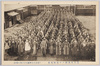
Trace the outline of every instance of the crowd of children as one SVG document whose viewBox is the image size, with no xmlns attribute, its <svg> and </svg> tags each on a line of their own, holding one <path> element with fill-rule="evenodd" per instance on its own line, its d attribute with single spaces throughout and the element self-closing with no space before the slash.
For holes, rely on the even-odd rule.
<svg viewBox="0 0 100 66">
<path fill-rule="evenodd" d="M 29 55 L 30 54 L 34 56 L 37 56 L 38 52 L 38 50 L 41 50 L 41 54 L 44 56 L 46 56 L 46 54 L 55 55 L 60 55 L 69 56 L 67 55 L 74 56 L 90 58 L 94 58 L 95 56 L 95 40 L 91 34 L 89 34 L 89 30 L 86 28 L 84 26 L 75 16 L 72 12 L 70 12 L 65 9 L 57 9 L 59 10 L 54 9 L 50 11 L 44 11 L 39 14 L 36 18 L 35 20 L 32 20 L 27 24 L 20 30 L 15 33 L 15 36 L 11 36 L 7 38 L 5 38 L 5 52 L 8 52 L 8 49 L 10 49 L 10 52 L 15 54 L 17 55 L 21 55 L 25 54 Z"/>
</svg>

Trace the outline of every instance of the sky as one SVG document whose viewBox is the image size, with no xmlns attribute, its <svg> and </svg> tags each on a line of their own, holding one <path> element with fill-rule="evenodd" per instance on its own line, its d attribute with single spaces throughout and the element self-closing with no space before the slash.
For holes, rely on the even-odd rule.
<svg viewBox="0 0 100 66">
<path fill-rule="evenodd" d="M 4 11 L 10 11 L 11 10 L 21 8 L 29 5 L 31 4 L 5 4 L 4 7 Z M 65 5 L 59 5 L 62 6 L 67 6 Z"/>
<path fill-rule="evenodd" d="M 5 4 L 4 7 L 4 11 L 9 11 L 15 9 L 21 8 L 27 6 L 29 5 L 27 4 L 21 4 L 23 5 L 19 4 L 21 5 L 15 4 Z"/>
<path fill-rule="evenodd" d="M 32 4 L 5 4 L 4 7 L 4 11 L 8 11 L 20 8 L 31 5 L 34 5 Z M 71 4 L 60 4 L 60 6 L 69 6 Z M 73 5 L 72 3 L 71 5 Z M 36 6 L 35 4 L 34 6 Z"/>
</svg>

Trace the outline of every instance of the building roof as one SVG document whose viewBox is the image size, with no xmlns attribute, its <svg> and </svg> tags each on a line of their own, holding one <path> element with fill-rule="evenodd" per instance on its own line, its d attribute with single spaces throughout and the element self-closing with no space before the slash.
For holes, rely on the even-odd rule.
<svg viewBox="0 0 100 66">
<path fill-rule="evenodd" d="M 31 5 L 28 7 L 37 7 L 37 5 Z"/>
<path fill-rule="evenodd" d="M 10 16 L 14 16 L 18 14 L 19 13 L 12 11 L 14 12 L 6 13 Z"/>
<path fill-rule="evenodd" d="M 16 9 L 19 10 L 24 10 L 24 8 L 18 8 L 20 9 Z"/>
</svg>

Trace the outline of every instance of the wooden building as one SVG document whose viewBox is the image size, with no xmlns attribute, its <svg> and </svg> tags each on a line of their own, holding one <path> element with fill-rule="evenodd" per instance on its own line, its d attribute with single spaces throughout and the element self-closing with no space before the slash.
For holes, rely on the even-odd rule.
<svg viewBox="0 0 100 66">
<path fill-rule="evenodd" d="M 28 17 L 28 12 L 29 14 L 28 9 L 28 7 L 24 7 L 23 11 L 23 15 L 24 19 Z"/>
<path fill-rule="evenodd" d="M 94 5 L 76 5 L 76 15 L 91 15 L 89 16 L 93 15 L 96 15 L 96 6 Z"/>
<path fill-rule="evenodd" d="M 6 22 L 6 25 L 4 26 L 10 27 L 18 23 L 19 20 L 21 20 L 20 15 L 19 13 L 13 11 L 8 13 L 7 12 L 8 18 L 7 17 L 8 21 L 4 21 Z"/>
<path fill-rule="evenodd" d="M 70 5 L 70 13 L 71 11 L 74 15 L 76 11 L 76 6 L 74 5 Z"/>
<path fill-rule="evenodd" d="M 52 5 L 52 9 L 60 9 L 61 8 L 60 5 Z"/>
<path fill-rule="evenodd" d="M 52 10 L 52 6 L 50 5 L 46 5 L 45 10 L 45 11 L 50 12 Z"/>
<path fill-rule="evenodd" d="M 7 14 L 9 12 L 4 12 L 4 29 L 8 28 L 9 26 L 9 18 Z"/>
<path fill-rule="evenodd" d="M 67 4 L 66 9 L 69 13 L 71 9 L 70 10 L 70 5 L 68 5 Z"/>
<path fill-rule="evenodd" d="M 33 15 L 38 15 L 39 13 L 37 7 L 38 6 L 31 5 L 30 7 L 29 5 L 30 14 Z"/>
<path fill-rule="evenodd" d="M 38 12 L 40 13 L 45 10 L 46 5 L 37 5 Z"/>
<path fill-rule="evenodd" d="M 20 9 L 16 9 L 16 12 L 20 14 L 21 20 L 25 19 L 24 18 L 24 13 L 23 12 L 24 8 L 18 8 Z"/>
</svg>

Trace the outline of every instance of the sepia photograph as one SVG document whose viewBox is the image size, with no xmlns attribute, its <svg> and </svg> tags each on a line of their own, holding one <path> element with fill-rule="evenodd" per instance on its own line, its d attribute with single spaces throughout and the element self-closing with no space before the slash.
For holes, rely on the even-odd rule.
<svg viewBox="0 0 100 66">
<path fill-rule="evenodd" d="M 97 62 L 97 51 L 99 51 L 97 45 L 98 47 L 97 36 L 98 35 L 97 32 L 98 28 L 97 24 L 98 22 L 97 17 L 98 19 L 97 12 L 97 4 L 92 2 L 92 5 L 91 2 L 87 4 L 82 3 L 84 4 L 71 3 L 73 4 L 67 2 L 63 4 L 64 3 L 56 3 L 58 4 L 52 3 L 48 4 L 44 3 L 40 4 L 30 3 L 22 3 L 20 4 L 19 2 L 15 3 L 15 2 L 7 3 L 3 4 L 3 11 L 2 33 L 3 37 L 2 35 L 2 57 L 3 62 L 15 61 L 24 61 L 22 62 L 29 61 L 43 61 L 41 62 L 50 61 L 69 61 L 88 62 Z"/>
</svg>

